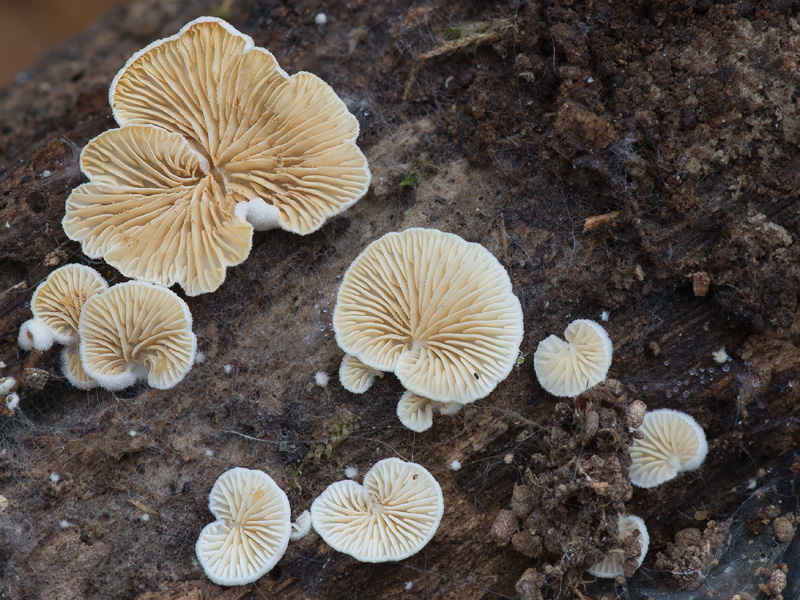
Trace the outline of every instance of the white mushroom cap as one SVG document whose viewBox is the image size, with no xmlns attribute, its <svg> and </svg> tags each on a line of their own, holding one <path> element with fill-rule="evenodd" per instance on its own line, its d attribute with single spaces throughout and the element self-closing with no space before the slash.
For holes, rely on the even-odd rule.
<svg viewBox="0 0 800 600">
<path fill-rule="evenodd" d="M 641 551 L 638 560 L 637 568 L 642 564 L 648 550 L 649 544 L 649 535 L 643 520 L 639 517 L 634 515 L 620 515 L 618 520 L 619 536 L 620 542 L 638 531 L 637 537 L 641 548 Z M 603 560 L 587 570 L 590 574 L 600 578 L 613 578 L 620 575 L 624 575 L 624 552 L 617 549 L 611 551 Z"/>
<path fill-rule="evenodd" d="M 410 430 L 417 432 L 423 432 L 429 429 L 433 423 L 433 402 L 429 399 L 418 395 L 410 391 L 406 391 L 401 397 L 398 403 L 397 410 L 397 415 L 403 425 Z"/>
<path fill-rule="evenodd" d="M 353 355 L 345 354 L 341 363 L 339 373 L 340 382 L 345 389 L 353 393 L 361 394 L 367 391 L 372 385 L 376 377 L 383 377 L 383 372 L 370 368 Z"/>
<path fill-rule="evenodd" d="M 443 514 L 444 505 L 440 486 L 429 472 L 421 466 L 394 458 L 377 462 L 365 476 L 363 486 L 349 480 L 333 483 L 311 504 L 312 525 L 327 544 L 336 550 L 350 555 L 360 561 L 374 563 L 401 560 L 415 554 L 430 541 L 437 529 Z"/>
<path fill-rule="evenodd" d="M 193 364 L 196 347 L 196 338 L 192 331 L 192 319 L 187 304 L 171 291 L 163 287 L 143 282 L 131 281 L 112 286 L 105 292 L 89 299 L 84 306 L 79 323 L 81 361 L 88 376 L 94 378 L 104 389 L 117 390 L 132 384 L 138 379 L 146 378 L 151 388 L 164 389 L 172 387 L 181 381 Z"/>
<path fill-rule="evenodd" d="M 629 475 L 632 484 L 644 488 L 652 488 L 676 477 L 678 473 L 697 469 L 705 459 L 708 449 L 705 433 L 693 417 L 685 413 L 669 409 L 661 409 L 647 412 L 638 431 L 643 435 L 642 439 L 635 439 L 629 450 L 632 460 Z"/>
<path fill-rule="evenodd" d="M 540 342 L 534 355 L 534 366 L 538 381 L 545 390 L 553 395 L 561 397 L 576 397 L 593 386 L 605 380 L 612 360 L 613 348 L 611 340 L 602 326 L 592 320 L 580 319 L 572 322 L 565 330 L 565 341 L 553 335 Z"/>
<path fill-rule="evenodd" d="M 342 349 L 377 371 L 394 371 L 406 389 L 432 400 L 465 404 L 486 396 L 509 374 L 517 358 L 523 331 L 522 311 L 506 271 L 489 251 L 478 244 L 470 243 L 455 235 L 432 229 L 413 228 L 400 233 L 390 233 L 370 244 L 352 264 L 345 275 L 338 293 L 333 322 L 337 342 Z"/>
<path fill-rule="evenodd" d="M 221 20 L 204 16 L 185 25 L 178 34 L 155 42 L 133 55 L 113 81 L 108 95 L 114 116 L 121 127 L 92 139 L 82 153 L 81 168 L 91 181 L 76 188 L 68 198 L 63 225 L 69 238 L 82 242 L 86 255 L 103 258 L 127 276 L 169 286 L 178 282 L 190 296 L 212 291 L 222 284 L 227 267 L 242 262 L 250 252 L 253 229 L 280 227 L 303 235 L 316 230 L 330 217 L 344 211 L 367 192 L 371 176 L 364 156 L 355 144 L 359 131 L 358 122 L 330 87 L 314 75 L 302 72 L 289 77 L 267 50 L 255 47 L 252 39 Z"/>
<path fill-rule="evenodd" d="M 76 342 L 79 316 L 84 304 L 89 297 L 102 292 L 108 288 L 106 281 L 98 272 L 88 266 L 77 264 L 68 264 L 52 272 L 48 276 L 36 289 L 31 299 L 31 309 L 34 318 L 21 325 L 18 341 L 23 350 L 37 349 L 41 351 L 49 349 L 54 343 L 67 344 Z"/>
<path fill-rule="evenodd" d="M 432 400 L 418 395 L 410 391 L 406 391 L 399 400 L 397 408 L 397 415 L 403 425 L 414 432 L 423 432 L 429 429 L 433 423 L 433 414 L 438 413 L 444 415 L 456 415 L 464 406 L 456 402 L 445 403 Z"/>
<path fill-rule="evenodd" d="M 215 483 L 209 495 L 209 509 L 217 519 L 202 530 L 196 544 L 197 557 L 207 576 L 215 583 L 228 586 L 242 585 L 255 581 L 272 569 L 286 551 L 291 534 L 290 507 L 286 495 L 269 475 L 261 471 L 242 468 L 234 468 L 222 474 Z"/>
</svg>

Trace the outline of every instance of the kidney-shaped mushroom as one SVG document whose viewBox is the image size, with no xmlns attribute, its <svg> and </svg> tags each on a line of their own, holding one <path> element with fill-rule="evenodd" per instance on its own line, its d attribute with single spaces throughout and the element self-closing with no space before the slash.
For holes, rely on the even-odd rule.
<svg viewBox="0 0 800 600">
<path fill-rule="evenodd" d="M 217 520 L 207 525 L 201 532 L 195 547 L 198 559 L 208 577 L 217 584 L 227 586 L 242 585 L 255 581 L 272 569 L 285 553 L 292 533 L 289 502 L 286 495 L 269 475 L 261 471 L 242 468 L 234 468 L 220 475 L 209 494 L 209 509 Z"/>
<path fill-rule="evenodd" d="M 669 409 L 660 409 L 647 412 L 641 426 L 637 429 L 643 436 L 639 439 L 635 439 L 629 449 L 632 462 L 629 472 L 629 477 L 633 485 L 644 488 L 652 488 L 672 479 L 682 472 L 698 469 L 709 451 L 704 431 L 692 416 L 682 412 Z"/>
<path fill-rule="evenodd" d="M 423 466 L 393 458 L 377 462 L 364 477 L 363 486 L 351 480 L 340 481 L 330 485 L 311 505 L 312 525 L 326 543 L 336 550 L 350 555 L 360 561 L 372 563 L 401 560 L 416 553 L 429 542 L 438 528 L 444 509 L 442 492 L 438 483 Z"/>
<path fill-rule="evenodd" d="M 538 381 L 546 391 L 556 396 L 565 397 L 576 397 L 593 386 L 605 380 L 612 361 L 613 348 L 611 340 L 602 326 L 591 320 L 581 319 L 572 322 L 565 330 L 565 341 L 553 335 L 540 342 L 534 355 L 534 366 Z"/>
</svg>

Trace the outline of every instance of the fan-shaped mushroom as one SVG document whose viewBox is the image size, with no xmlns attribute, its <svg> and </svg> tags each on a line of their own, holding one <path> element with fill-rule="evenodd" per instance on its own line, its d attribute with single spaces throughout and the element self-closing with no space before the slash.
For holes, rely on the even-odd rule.
<svg viewBox="0 0 800 600">
<path fill-rule="evenodd" d="M 393 458 L 377 462 L 364 477 L 363 486 L 349 480 L 340 481 L 330 485 L 311 505 L 312 525 L 328 545 L 363 562 L 380 562 L 401 560 L 415 554 L 430 541 L 439 525 L 444 509 L 441 487 L 423 466 Z"/>
<path fill-rule="evenodd" d="M 180 382 L 192 366 L 196 348 L 196 338 L 192 331 L 192 319 L 187 304 L 167 288 L 144 282 L 131 281 L 113 286 L 103 293 L 91 297 L 85 304 L 79 321 L 80 349 L 81 361 L 87 374 L 108 390 L 119 390 L 132 384 L 138 379 L 147 379 L 149 385 L 158 389 L 167 389 Z"/>
<path fill-rule="evenodd" d="M 517 358 L 523 330 L 522 311 L 505 270 L 490 252 L 478 244 L 470 243 L 455 235 L 432 229 L 413 228 L 400 233 L 389 233 L 371 244 L 357 257 L 345 274 L 337 298 L 333 321 L 337 342 L 343 350 L 374 370 L 395 372 L 406 389 L 432 400 L 465 404 L 486 396 L 509 374 Z"/>
<path fill-rule="evenodd" d="M 341 363 L 339 373 L 340 381 L 343 387 L 350 392 L 360 394 L 366 392 L 372 385 L 376 377 L 383 377 L 383 372 L 370 368 L 353 355 L 345 354 Z"/>
<path fill-rule="evenodd" d="M 21 347 L 26 350 L 48 350 L 55 341 L 66 346 L 62 352 L 61 359 L 64 375 L 73 385 L 82 389 L 90 389 L 98 384 L 86 374 L 80 362 L 78 346 L 78 325 L 80 313 L 87 299 L 106 290 L 109 286 L 98 272 L 88 266 L 77 264 L 69 264 L 53 271 L 36 289 L 30 301 L 33 318 L 21 325 L 18 341 Z"/>
<path fill-rule="evenodd" d="M 268 475 L 261 471 L 242 468 L 234 468 L 222 474 L 215 483 L 209 495 L 209 509 L 217 520 L 207 525 L 201 532 L 196 544 L 197 557 L 207 576 L 215 583 L 227 586 L 242 585 L 255 581 L 272 569 L 286 551 L 291 533 L 290 507 L 286 495 Z"/>
<path fill-rule="evenodd" d="M 458 413 L 464 406 L 454 402 L 448 403 L 444 403 L 428 399 L 418 395 L 410 391 L 406 391 L 401 397 L 397 407 L 397 415 L 403 425 L 409 429 L 416 432 L 423 432 L 429 429 L 433 423 L 433 416 L 435 412 L 446 415 L 453 415 Z"/>
<path fill-rule="evenodd" d="M 629 450 L 632 460 L 629 475 L 632 484 L 644 488 L 651 488 L 674 478 L 681 472 L 697 469 L 705 459 L 708 449 L 706 438 L 703 430 L 693 417 L 685 413 L 669 409 L 661 409 L 647 412 L 641 426 L 637 429 L 642 435 L 642 439 L 635 439 Z"/>
<path fill-rule="evenodd" d="M 635 533 L 641 549 L 636 568 L 642 564 L 649 546 L 649 535 L 643 520 L 639 517 L 634 515 L 620 515 L 618 520 L 619 538 L 620 543 Z M 620 549 L 613 549 L 603 560 L 586 571 L 599 578 L 613 578 L 624 574 L 625 553 Z"/>
<path fill-rule="evenodd" d="M 612 360 L 613 349 L 612 342 L 602 326 L 591 320 L 582 319 L 571 322 L 565 331 L 565 341 L 553 335 L 540 342 L 534 355 L 534 366 L 538 381 L 546 391 L 556 396 L 565 397 L 575 397 L 598 383 L 604 381 Z"/>
<path fill-rule="evenodd" d="M 81 242 L 86 255 L 104 259 L 129 277 L 169 286 L 178 282 L 190 296 L 212 291 L 221 286 L 227 267 L 242 262 L 250 252 L 253 228 L 264 229 L 279 227 L 304 235 L 318 229 L 328 218 L 345 210 L 366 193 L 371 178 L 365 159 L 355 143 L 359 131 L 358 122 L 326 82 L 305 71 L 288 77 L 268 51 L 254 46 L 253 40 L 219 19 L 204 17 L 188 23 L 178 34 L 153 43 L 132 56 L 110 85 L 109 100 L 120 129 L 111 130 L 91 140 L 81 155 L 81 168 L 91 181 L 74 189 L 67 201 L 63 227 L 70 238 Z"/>
</svg>

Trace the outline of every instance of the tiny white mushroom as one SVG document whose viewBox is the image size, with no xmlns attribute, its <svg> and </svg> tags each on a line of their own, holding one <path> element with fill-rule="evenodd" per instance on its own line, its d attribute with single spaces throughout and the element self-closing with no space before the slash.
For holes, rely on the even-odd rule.
<svg viewBox="0 0 800 600">
<path fill-rule="evenodd" d="M 661 409 L 647 412 L 641 425 L 638 430 L 644 437 L 634 440 L 629 450 L 632 461 L 629 474 L 632 484 L 644 488 L 651 488 L 674 478 L 681 472 L 697 469 L 705 459 L 708 449 L 706 438 L 703 430 L 691 415 L 669 409 Z"/>
<path fill-rule="evenodd" d="M 649 547 L 649 535 L 646 526 L 640 517 L 633 515 L 620 515 L 618 520 L 619 538 L 621 542 L 636 532 L 641 549 L 638 561 L 637 568 L 642 564 Z M 619 549 L 614 549 L 600 562 L 586 571 L 599 578 L 613 578 L 624 574 L 624 553 Z"/>
<path fill-rule="evenodd" d="M 723 346 L 717 350 L 712 353 L 712 357 L 717 364 L 723 364 L 727 362 L 730 358 Z"/>
<path fill-rule="evenodd" d="M 370 368 L 353 355 L 345 354 L 342 361 L 339 372 L 340 381 L 343 387 L 350 392 L 359 394 L 364 393 L 371 387 L 376 377 L 383 377 L 383 372 Z"/>
<path fill-rule="evenodd" d="M 291 528 L 290 541 L 296 541 L 306 536 L 310 532 L 311 526 L 311 517 L 310 512 L 307 510 L 301 513 L 297 518 L 296 521 L 291 524 Z"/>
<path fill-rule="evenodd" d="M 9 393 L 16 383 L 16 379 L 11 376 L 0 378 L 0 395 L 4 395 Z"/>
<path fill-rule="evenodd" d="M 438 528 L 444 509 L 441 487 L 423 466 L 393 458 L 378 461 L 365 475 L 363 486 L 349 480 L 333 483 L 311 504 L 312 525 L 327 544 L 336 550 L 350 555 L 360 561 L 372 563 L 401 560 L 416 553 L 429 542 Z"/>
<path fill-rule="evenodd" d="M 406 391 L 401 397 L 397 406 L 397 415 L 403 425 L 414 432 L 423 432 L 429 429 L 433 423 L 433 414 L 456 415 L 464 405 L 454 402 L 438 402 L 421 396 L 410 391 Z"/>
<path fill-rule="evenodd" d="M 5 401 L 7 410 L 14 412 L 19 404 L 19 395 L 16 393 L 12 393 L 7 395 Z"/>
<path fill-rule="evenodd" d="M 565 397 L 576 397 L 593 386 L 605 380 L 607 373 L 612 361 L 613 345 L 605 330 L 596 322 L 585 319 L 572 321 L 565 331 L 565 341 L 553 335 L 540 342 L 534 355 L 534 366 L 538 381 L 545 390 L 554 396 Z"/>
<path fill-rule="evenodd" d="M 242 585 L 255 581 L 272 569 L 286 551 L 291 534 L 290 507 L 286 495 L 268 475 L 261 471 L 242 468 L 234 468 L 222 474 L 215 483 L 209 495 L 209 509 L 217 519 L 202 530 L 196 544 L 197 557 L 206 574 L 214 583 L 227 586 Z"/>
<path fill-rule="evenodd" d="M 315 374 L 315 384 L 323 388 L 327 387 L 330 379 L 330 376 L 326 373 L 322 371 L 317 371 Z"/>
</svg>

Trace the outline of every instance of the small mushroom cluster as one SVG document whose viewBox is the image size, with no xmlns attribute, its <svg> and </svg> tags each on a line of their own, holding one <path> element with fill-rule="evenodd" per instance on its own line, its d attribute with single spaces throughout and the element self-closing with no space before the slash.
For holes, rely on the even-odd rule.
<svg viewBox="0 0 800 600">
<path fill-rule="evenodd" d="M 311 525 L 331 547 L 364 562 L 381 562 L 401 560 L 415 554 L 431 540 L 442 518 L 444 505 L 440 486 L 425 468 L 417 464 L 391 458 L 377 462 L 364 477 L 363 486 L 348 479 L 331 484 L 313 503 L 310 511 L 304 511 L 293 524 L 287 496 L 269 475 L 261 471 L 241 468 L 230 469 L 218 478 L 209 494 L 209 509 L 216 519 L 202 530 L 196 544 L 197 557 L 208 577 L 217 584 L 228 586 L 241 585 L 255 581 L 273 568 L 284 554 L 290 541 L 296 541 L 308 533 Z"/>
<path fill-rule="evenodd" d="M 69 238 L 80 242 L 87 256 L 104 260 L 135 281 L 110 288 L 96 270 L 73 264 L 52 273 L 36 291 L 30 304 L 34 318 L 23 324 L 18 341 L 24 349 L 46 350 L 56 342 L 63 344 L 62 366 L 65 377 L 81 390 L 99 386 L 115 391 L 145 377 L 152 387 L 164 389 L 179 383 L 193 362 L 196 344 L 188 306 L 167 288 L 178 282 L 189 296 L 214 291 L 223 283 L 227 267 L 244 261 L 251 248 L 253 231 L 278 227 L 304 235 L 321 227 L 327 219 L 347 209 L 367 192 L 371 176 L 365 158 L 355 143 L 360 126 L 330 86 L 309 72 L 288 76 L 269 52 L 255 46 L 253 40 L 218 18 L 204 17 L 190 22 L 175 35 L 155 42 L 133 55 L 113 79 L 108 96 L 118 127 L 96 136 L 81 152 L 81 170 L 90 180 L 71 191 L 62 224 Z"/>
<path fill-rule="evenodd" d="M 193 364 L 197 341 L 192 331 L 192 318 L 186 303 L 168 289 L 150 283 L 131 281 L 109 287 L 99 273 L 87 266 L 71 264 L 52 272 L 33 294 L 31 302 L 32 318 L 21 326 L 18 341 L 23 349 L 45 351 L 57 342 L 64 345 L 61 357 L 63 375 L 75 386 L 81 389 L 90 389 L 98 385 L 109 390 L 119 390 L 132 384 L 138 379 L 147 379 L 150 386 L 160 389 L 169 389 L 181 381 Z"/>
<path fill-rule="evenodd" d="M 443 414 L 454 414 L 464 405 L 486 396 L 509 374 L 518 356 L 523 330 L 522 310 L 506 271 L 489 251 L 478 244 L 467 242 L 458 236 L 433 229 L 413 228 L 397 233 L 389 233 L 369 245 L 354 261 L 345 274 L 338 293 L 332 322 L 337 342 L 346 353 L 340 369 L 342 386 L 355 393 L 364 393 L 384 371 L 393 371 L 407 390 L 400 400 L 397 413 L 405 427 L 420 432 L 431 427 L 434 410 Z"/>
</svg>

